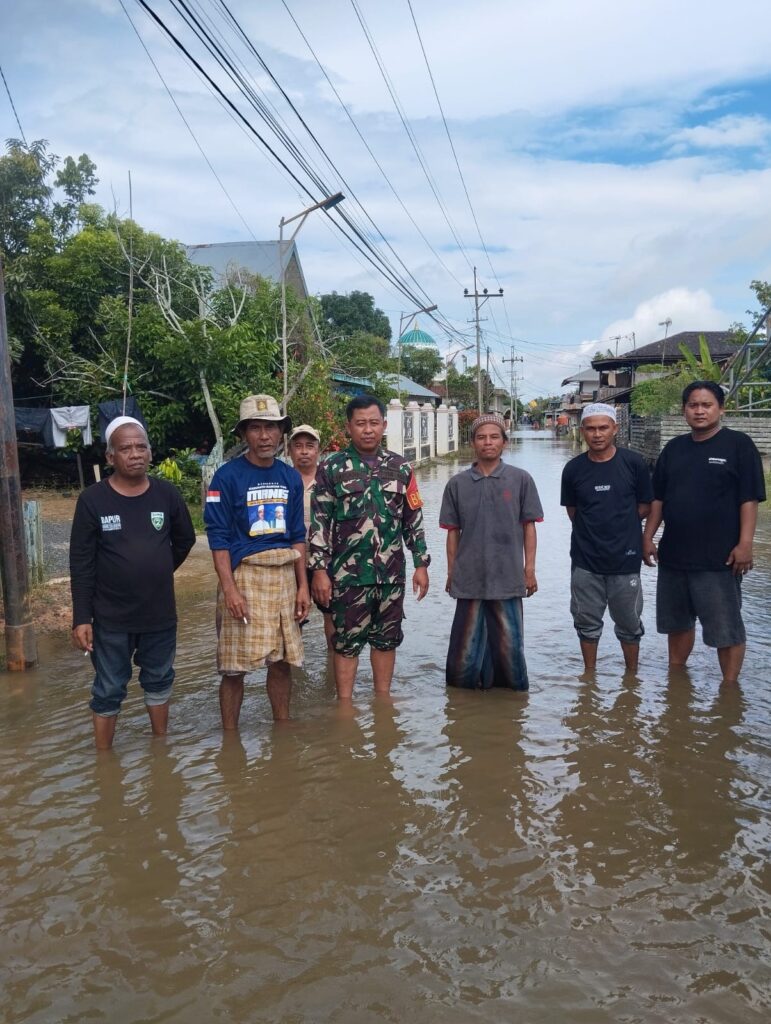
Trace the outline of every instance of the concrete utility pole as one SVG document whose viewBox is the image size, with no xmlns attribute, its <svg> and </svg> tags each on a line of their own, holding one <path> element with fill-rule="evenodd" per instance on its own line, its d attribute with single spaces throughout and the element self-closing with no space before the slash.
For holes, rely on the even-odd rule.
<svg viewBox="0 0 771 1024">
<path fill-rule="evenodd" d="M 469 293 L 468 289 L 464 289 L 464 296 L 475 299 L 475 317 L 471 322 L 475 323 L 476 329 L 477 386 L 478 398 L 478 410 L 480 414 L 484 412 L 481 371 L 481 344 L 480 309 L 490 298 L 499 298 L 503 296 L 503 289 L 499 288 L 498 293 L 489 293 L 486 288 L 480 293 L 477 286 L 477 270 L 474 266 L 474 293 Z"/>
<path fill-rule="evenodd" d="M 9 671 L 23 671 L 37 663 L 37 652 L 29 602 L 29 579 L 25 544 L 11 374 L 10 357 L 5 308 L 5 290 L 2 263 L 0 258 L 0 524 L 0 575 L 4 600 L 6 663 Z"/>
<path fill-rule="evenodd" d="M 515 351 L 514 346 L 511 346 L 511 355 L 510 359 L 502 358 L 503 363 L 509 362 L 511 365 L 510 388 L 511 420 L 512 425 L 518 421 L 518 417 L 517 408 L 518 404 L 517 391 L 517 380 L 514 363 L 518 362 L 523 363 L 523 357 L 519 356 L 515 356 Z"/>
</svg>

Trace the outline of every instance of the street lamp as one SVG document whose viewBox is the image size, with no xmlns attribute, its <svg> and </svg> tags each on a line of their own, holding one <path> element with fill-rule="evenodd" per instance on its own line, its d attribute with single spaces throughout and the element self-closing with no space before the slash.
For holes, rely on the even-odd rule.
<svg viewBox="0 0 771 1024">
<path fill-rule="evenodd" d="M 283 413 L 286 413 L 288 386 L 288 350 L 287 327 L 286 291 L 286 267 L 283 248 L 284 244 L 283 230 L 285 225 L 300 220 L 287 242 L 292 242 L 303 225 L 309 214 L 319 209 L 327 211 L 338 205 L 345 198 L 342 192 L 338 192 L 310 206 L 299 213 L 288 218 L 282 217 L 279 223 L 279 247 L 280 271 L 282 328 L 283 382 L 283 395 L 281 407 Z"/>
<path fill-rule="evenodd" d="M 458 348 L 450 357 L 449 350 L 445 358 L 445 384 L 447 405 L 450 406 L 449 385 L 449 369 L 453 364 L 458 355 L 470 349 L 474 348 L 474 343 L 469 343 Z M 466 358 L 464 354 L 463 358 Z"/>
</svg>

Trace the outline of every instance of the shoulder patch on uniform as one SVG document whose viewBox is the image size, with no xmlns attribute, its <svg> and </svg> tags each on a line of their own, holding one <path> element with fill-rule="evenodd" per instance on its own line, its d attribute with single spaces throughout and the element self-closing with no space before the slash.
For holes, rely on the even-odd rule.
<svg viewBox="0 0 771 1024">
<path fill-rule="evenodd" d="M 406 496 L 409 507 L 414 510 L 422 508 L 423 504 L 416 479 L 413 472 L 410 473 L 410 480 L 406 492 Z"/>
</svg>

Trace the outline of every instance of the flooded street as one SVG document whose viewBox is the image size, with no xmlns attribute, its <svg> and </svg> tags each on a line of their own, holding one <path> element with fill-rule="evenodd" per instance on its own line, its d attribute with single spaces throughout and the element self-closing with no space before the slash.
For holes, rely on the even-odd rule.
<svg viewBox="0 0 771 1024">
<path fill-rule="evenodd" d="M 620 647 L 606 624 L 596 678 L 585 680 L 569 613 L 569 526 L 559 499 L 560 472 L 574 450 L 547 435 L 528 434 L 514 441 L 506 457 L 533 473 L 546 517 L 539 529 L 538 594 L 524 603 L 530 694 L 446 692 L 443 668 L 454 603 L 444 594 L 445 558 L 438 513 L 444 483 L 469 461 L 437 464 L 419 472 L 432 560 L 430 594 L 420 606 L 407 597 L 406 641 L 399 653 L 392 701 L 373 701 L 368 664 L 362 663 L 353 714 L 340 714 L 328 676 L 319 616 L 306 629 L 306 671 L 296 676 L 292 724 L 273 728 L 261 674 L 248 683 L 240 736 L 222 736 L 214 668 L 214 577 L 203 541 L 180 599 L 180 634 L 171 735 L 152 741 L 137 682 L 132 682 L 112 752 L 95 754 L 87 705 L 91 665 L 61 637 L 43 638 L 38 672 L 0 677 L 0 1020 L 38 1024 L 93 1022 L 334 1024 L 522 1022 L 767 1024 L 771 1011 L 768 788 L 771 747 L 771 519 L 762 512 L 753 572 L 744 586 L 749 648 L 740 690 L 720 691 L 716 655 L 697 642 L 689 673 L 668 674 L 665 641 L 654 632 L 655 571 L 643 569 L 646 612 L 639 676 L 625 679 Z"/>
</svg>

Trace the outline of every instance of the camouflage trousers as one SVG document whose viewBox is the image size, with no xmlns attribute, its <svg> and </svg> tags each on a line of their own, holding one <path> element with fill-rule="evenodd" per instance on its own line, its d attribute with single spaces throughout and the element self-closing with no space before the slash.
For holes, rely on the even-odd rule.
<svg viewBox="0 0 771 1024">
<path fill-rule="evenodd" d="M 334 590 L 330 605 L 335 629 L 333 644 L 335 652 L 346 657 L 357 657 L 367 642 L 373 648 L 384 651 L 396 649 L 403 641 L 402 621 L 403 617 L 404 585 L 392 585 L 349 586 Z"/>
</svg>

